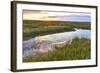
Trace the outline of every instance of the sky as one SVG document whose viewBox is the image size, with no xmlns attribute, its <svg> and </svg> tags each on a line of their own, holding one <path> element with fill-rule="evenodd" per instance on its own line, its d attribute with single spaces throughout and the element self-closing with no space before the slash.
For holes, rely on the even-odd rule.
<svg viewBox="0 0 100 73">
<path fill-rule="evenodd" d="M 77 12 L 65 11 L 67 12 L 63 11 L 50 11 L 36 10 L 23 10 L 23 20 L 35 20 L 48 21 L 69 21 L 82 22 L 90 22 L 91 20 L 91 14 L 86 12 Z"/>
</svg>

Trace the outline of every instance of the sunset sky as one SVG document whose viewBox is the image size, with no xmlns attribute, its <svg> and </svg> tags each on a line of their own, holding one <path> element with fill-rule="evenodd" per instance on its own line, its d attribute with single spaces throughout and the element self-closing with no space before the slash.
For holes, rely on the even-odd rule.
<svg viewBox="0 0 100 73">
<path fill-rule="evenodd" d="M 42 11 L 38 10 L 24 10 L 23 13 L 23 20 L 35 20 L 48 21 L 72 21 L 85 22 L 90 22 L 91 20 L 91 14 L 89 13 L 84 13 L 80 12 L 82 13 L 78 12 L 65 12 L 61 11 L 63 12 L 59 11 L 58 12 L 56 11 L 46 11 L 40 10 Z"/>
</svg>

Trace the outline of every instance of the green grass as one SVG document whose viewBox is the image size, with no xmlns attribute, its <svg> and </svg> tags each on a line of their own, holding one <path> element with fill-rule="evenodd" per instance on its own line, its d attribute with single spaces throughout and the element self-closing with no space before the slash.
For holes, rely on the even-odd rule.
<svg viewBox="0 0 100 73">
<path fill-rule="evenodd" d="M 86 29 L 90 29 L 90 22 L 70 22 L 66 21 L 68 22 L 64 21 L 43 21 L 29 20 L 23 20 L 24 28 L 35 28 L 47 26 L 63 26 L 74 27 Z"/>
<path fill-rule="evenodd" d="M 35 58 L 32 57 L 32 56 L 24 58 L 23 57 L 23 62 L 35 62 L 50 61 L 54 61 L 69 60 L 75 60 L 90 59 L 91 57 L 91 46 L 90 48 L 91 43 L 89 42 L 92 42 L 88 39 L 83 38 L 81 39 L 75 38 L 72 42 L 71 44 L 67 44 L 64 46 L 60 48 L 56 47 L 55 46 L 55 50 L 52 52 L 44 53 L 40 53 L 38 54 L 39 56 Z"/>
<path fill-rule="evenodd" d="M 35 36 L 44 35 L 55 33 L 63 32 L 68 31 L 74 31 L 73 27 L 74 28 L 79 28 L 86 29 L 90 29 L 90 22 L 72 22 L 58 21 L 42 21 L 28 20 L 23 20 L 23 40 L 27 40 L 31 38 L 34 38 Z"/>
<path fill-rule="evenodd" d="M 69 31 L 74 31 L 74 29 L 69 27 L 63 26 L 45 26 L 45 27 L 31 28 L 30 29 L 28 28 L 24 29 L 23 32 L 23 37 L 24 35 L 23 39 L 26 40 L 30 38 L 34 38 L 35 36 L 44 35 L 55 33 Z"/>
</svg>

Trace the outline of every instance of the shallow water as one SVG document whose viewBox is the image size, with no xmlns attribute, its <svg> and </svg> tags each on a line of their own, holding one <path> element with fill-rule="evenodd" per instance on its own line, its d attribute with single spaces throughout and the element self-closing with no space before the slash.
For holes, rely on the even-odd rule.
<svg viewBox="0 0 100 73">
<path fill-rule="evenodd" d="M 65 32 L 52 34 L 49 35 L 39 36 L 36 37 L 26 41 L 23 41 L 23 54 L 24 58 L 26 56 L 32 55 L 30 56 L 36 56 L 36 52 L 38 51 L 43 52 L 47 52 L 49 50 L 53 50 L 53 47 L 56 46 L 60 47 L 67 43 L 71 43 L 71 41 L 75 38 L 82 38 L 91 39 L 91 30 L 81 29 L 77 29 L 75 28 L 76 31 Z"/>
</svg>

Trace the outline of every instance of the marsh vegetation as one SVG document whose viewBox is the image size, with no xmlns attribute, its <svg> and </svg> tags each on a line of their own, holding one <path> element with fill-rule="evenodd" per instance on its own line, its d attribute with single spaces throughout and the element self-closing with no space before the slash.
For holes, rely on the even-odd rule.
<svg viewBox="0 0 100 73">
<path fill-rule="evenodd" d="M 35 51 L 36 56 L 34 58 L 33 55 L 28 55 L 30 56 L 23 57 L 23 62 L 33 62 L 48 61 L 53 61 L 68 60 L 75 60 L 90 59 L 91 57 L 91 39 L 83 38 L 77 38 L 77 37 L 73 39 L 70 44 L 68 42 L 63 44 L 65 44 L 65 45 L 61 47 L 57 47 L 55 46 L 53 50 L 54 51 L 41 52 L 37 51 L 36 53 Z M 59 33 L 68 32 L 77 31 L 73 28 L 82 29 L 91 30 L 90 22 L 73 22 L 57 21 L 45 21 L 29 20 L 23 20 L 23 41 L 26 41 L 31 39 L 32 38 L 36 38 L 34 37 L 49 35 Z M 58 38 L 56 37 L 55 37 L 53 38 Z M 33 43 L 32 43 L 30 44 L 35 44 Z M 66 35 L 65 37 L 67 37 Z M 32 47 L 31 49 L 33 49 Z"/>
<path fill-rule="evenodd" d="M 48 51 L 50 52 L 44 52 L 46 53 L 41 52 L 37 52 L 37 57 L 33 58 L 35 57 L 31 56 L 25 57 L 23 61 L 26 62 L 33 62 L 48 61 L 52 61 L 67 60 L 75 60 L 90 59 L 91 58 L 90 51 L 91 51 L 90 44 L 91 41 L 88 39 L 81 38 L 83 39 L 81 39 L 75 38 L 72 42 L 71 44 L 66 43 L 66 45 L 62 47 L 58 48 L 60 47 L 55 47 L 54 51 L 52 52 Z"/>
</svg>

